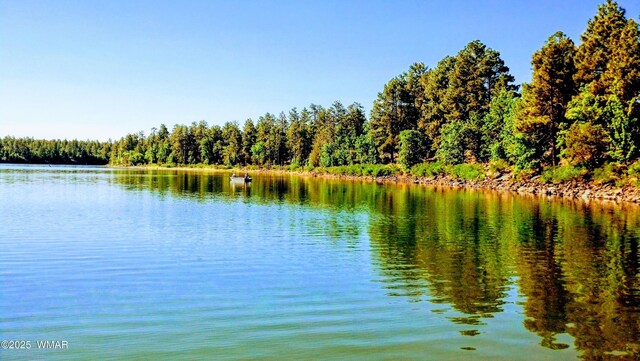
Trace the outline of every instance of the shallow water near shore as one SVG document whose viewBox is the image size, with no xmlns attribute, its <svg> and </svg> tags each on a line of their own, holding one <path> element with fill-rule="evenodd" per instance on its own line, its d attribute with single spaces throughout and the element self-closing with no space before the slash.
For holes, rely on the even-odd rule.
<svg viewBox="0 0 640 361">
<path fill-rule="evenodd" d="M 31 341 L 31 349 L 0 349 L 1 360 L 153 359 L 157 360 L 234 359 L 352 359 L 479 360 L 637 359 L 640 354 L 640 213 L 637 208 L 557 200 L 551 201 L 494 192 L 439 190 L 408 184 L 392 185 L 280 175 L 255 174 L 250 185 L 229 182 L 229 174 L 168 170 L 57 166 L 4 165 L 0 165 L 0 339 Z M 36 340 L 67 340 L 67 349 L 36 349 Z"/>
</svg>

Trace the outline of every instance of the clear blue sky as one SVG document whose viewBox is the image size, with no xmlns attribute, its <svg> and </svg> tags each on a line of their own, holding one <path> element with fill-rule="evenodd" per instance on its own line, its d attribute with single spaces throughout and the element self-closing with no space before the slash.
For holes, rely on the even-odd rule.
<svg viewBox="0 0 640 361">
<path fill-rule="evenodd" d="M 178 1 L 0 0 L 0 135 L 29 136 L 44 138 L 116 139 L 128 133 L 148 130 L 154 126 L 205 120 L 210 124 L 222 124 L 226 121 L 256 119 L 267 111 L 274 113 L 315 103 L 327 106 L 337 99 L 347 104 L 359 101 L 368 111 L 378 93 L 389 79 L 404 71 L 415 61 L 434 67 L 443 56 L 454 54 L 475 38 L 499 51 L 518 83 L 530 81 L 530 57 L 556 30 L 562 30 L 579 44 L 579 37 L 603 0 L 396 1 Z M 638 20 L 640 4 L 637 0 L 620 0 L 619 4 L 627 10 L 627 17 Z"/>
</svg>

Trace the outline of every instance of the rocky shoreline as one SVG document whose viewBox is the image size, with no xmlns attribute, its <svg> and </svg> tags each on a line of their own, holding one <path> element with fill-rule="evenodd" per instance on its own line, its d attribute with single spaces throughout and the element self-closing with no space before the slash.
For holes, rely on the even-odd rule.
<svg viewBox="0 0 640 361">
<path fill-rule="evenodd" d="M 463 181 L 444 178 L 438 179 L 417 179 L 416 183 L 432 185 L 445 186 L 453 188 L 471 188 L 513 192 L 520 194 L 527 194 L 551 197 L 556 197 L 588 200 L 593 199 L 597 199 L 618 202 L 625 202 L 640 203 L 640 189 L 633 187 L 618 188 L 610 185 L 596 185 L 587 183 L 571 182 L 560 184 L 542 184 L 534 180 L 526 181 L 514 181 L 506 179 L 501 179 L 474 181 Z"/>
<path fill-rule="evenodd" d="M 418 177 L 402 175 L 396 175 L 379 177 L 321 174 L 311 172 L 309 173 L 298 173 L 304 175 L 311 175 L 315 177 L 355 180 L 366 180 L 381 183 L 412 183 L 441 188 L 485 190 L 508 192 L 523 195 L 529 195 L 550 198 L 558 198 L 607 201 L 617 203 L 624 202 L 640 204 L 640 188 L 628 186 L 622 188 L 611 185 L 597 185 L 590 183 L 578 182 L 574 181 L 560 184 L 543 184 L 533 179 L 525 181 L 513 181 L 509 174 L 496 179 L 470 180 L 460 180 L 448 176 L 430 177 Z"/>
</svg>

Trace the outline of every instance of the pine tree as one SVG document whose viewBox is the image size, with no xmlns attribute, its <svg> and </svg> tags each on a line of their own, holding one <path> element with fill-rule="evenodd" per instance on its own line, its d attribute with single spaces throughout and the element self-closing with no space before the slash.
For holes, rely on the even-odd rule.
<svg viewBox="0 0 640 361">
<path fill-rule="evenodd" d="M 573 78 L 575 71 L 574 59 L 575 47 L 574 43 L 561 32 L 557 32 L 548 39 L 543 47 L 534 54 L 532 60 L 533 72 L 531 84 L 525 85 L 523 95 L 523 101 L 516 117 L 516 129 L 528 139 L 527 143 L 533 148 L 533 153 L 528 153 L 544 164 L 548 163 L 555 165 L 558 154 L 556 147 L 558 131 L 568 127 L 568 121 L 565 116 L 567 105 L 572 97 L 576 92 L 576 87 Z"/>
<path fill-rule="evenodd" d="M 374 103 L 371 116 L 371 133 L 378 149 L 390 161 L 394 161 L 397 150 L 400 132 L 407 129 L 416 129 L 420 116 L 420 95 L 424 93 L 423 84 L 420 80 L 427 70 L 423 63 L 417 63 L 412 65 L 408 71 L 390 80 L 385 86 Z"/>
<path fill-rule="evenodd" d="M 575 59 L 577 70 L 575 76 L 577 85 L 584 89 L 572 103 L 575 107 L 568 110 L 571 116 L 578 119 L 585 118 L 606 130 L 609 147 L 608 153 L 611 158 L 618 161 L 627 161 L 636 156 L 640 141 L 640 130 L 637 125 L 640 114 L 640 30 L 637 23 L 632 19 L 626 19 L 624 10 L 616 2 L 609 0 L 598 8 L 598 13 L 589 22 L 587 28 L 581 37 L 583 42 L 578 49 Z M 592 105 L 585 108 L 587 103 Z M 589 113 L 582 113 L 588 109 Z"/>
<path fill-rule="evenodd" d="M 229 165 L 236 165 L 242 161 L 242 134 L 237 123 L 235 122 L 226 122 L 222 128 L 222 137 L 224 141 L 224 151 L 223 149 L 224 164 Z"/>
<path fill-rule="evenodd" d="M 431 142 L 433 147 L 436 148 L 440 145 L 440 131 L 442 126 L 446 121 L 446 113 L 442 106 L 447 90 L 449 86 L 450 74 L 455 65 L 456 57 L 447 56 L 439 62 L 435 68 L 425 73 L 421 78 L 421 84 L 424 91 L 422 97 L 419 97 L 417 102 L 420 104 L 420 118 L 418 122 L 418 128 L 422 131 Z"/>
<path fill-rule="evenodd" d="M 472 112 L 482 117 L 487 113 L 491 98 L 499 93 L 502 89 L 515 90 L 515 86 L 511 85 L 514 80 L 513 76 L 509 74 L 509 69 L 501 58 L 499 52 L 489 48 L 478 40 L 470 43 L 456 55 L 455 65 L 450 73 L 447 91 L 443 100 L 443 105 L 446 113 L 445 117 L 448 121 L 459 120 L 464 122 L 470 119 Z"/>
<path fill-rule="evenodd" d="M 243 160 L 245 165 L 251 162 L 252 154 L 251 150 L 255 143 L 256 143 L 257 131 L 252 120 L 247 118 L 243 127 L 242 138 L 242 150 Z"/>
<path fill-rule="evenodd" d="M 457 150 L 441 150 L 438 154 L 462 154 L 462 156 L 444 156 L 451 161 L 460 161 L 460 159 L 479 160 L 482 156 L 481 131 L 483 118 L 489 111 L 491 99 L 496 96 L 503 90 L 515 91 L 516 87 L 512 83 L 514 79 L 509 73 L 509 69 L 501 58 L 499 52 L 489 48 L 479 41 L 472 41 L 454 57 L 448 57 L 442 60 L 435 69 L 426 73 L 422 79 L 424 94 L 418 101 L 421 107 L 421 114 L 418 125 L 431 142 L 434 149 L 438 149 L 442 146 L 441 142 L 444 136 L 448 137 L 447 146 L 455 146 Z M 461 139 L 457 141 L 465 143 L 463 149 L 457 149 L 462 145 L 456 145 L 450 141 L 453 134 L 460 135 L 465 135 L 466 139 Z M 445 128 L 446 123 L 457 123 Z"/>
<path fill-rule="evenodd" d="M 608 0 L 598 7 L 598 12 L 593 19 L 589 20 L 587 28 L 581 36 L 582 42 L 577 51 L 575 57 L 576 70 L 575 79 L 579 87 L 587 86 L 589 91 L 597 96 L 611 94 L 613 88 L 613 84 L 616 80 L 628 83 L 624 88 L 630 88 L 629 91 L 637 90 L 639 65 L 638 42 L 638 28 L 635 21 L 626 19 L 624 10 L 615 2 Z M 623 76 L 631 74 L 630 78 Z M 625 97 L 623 101 L 629 99 Z"/>
</svg>

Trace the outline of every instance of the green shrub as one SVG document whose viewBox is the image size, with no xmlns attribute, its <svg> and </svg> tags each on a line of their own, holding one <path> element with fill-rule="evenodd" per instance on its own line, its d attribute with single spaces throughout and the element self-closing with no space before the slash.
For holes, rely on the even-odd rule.
<svg viewBox="0 0 640 361">
<path fill-rule="evenodd" d="M 532 169 L 524 168 L 520 168 L 516 166 L 515 165 L 514 170 L 512 176 L 513 180 L 521 182 L 522 181 L 528 181 L 536 174 L 534 170 Z"/>
<path fill-rule="evenodd" d="M 399 173 L 400 171 L 397 165 L 367 164 L 354 164 L 354 165 L 327 167 L 326 168 L 320 167 L 314 169 L 313 171 L 320 174 L 325 173 L 336 175 L 370 176 L 380 177 L 381 176 L 387 176 Z"/>
<path fill-rule="evenodd" d="M 429 145 L 426 138 L 421 131 L 414 130 L 405 130 L 400 132 L 399 139 L 398 163 L 407 170 L 411 169 L 415 165 L 421 162 L 428 154 Z"/>
<path fill-rule="evenodd" d="M 638 160 L 630 165 L 627 170 L 627 182 L 635 186 L 640 186 L 640 160 Z"/>
<path fill-rule="evenodd" d="M 401 170 L 398 165 L 394 164 L 391 164 L 387 165 L 371 165 L 369 166 L 374 168 L 372 172 L 374 176 L 387 176 L 394 175 L 400 173 Z"/>
<path fill-rule="evenodd" d="M 640 160 L 639 160 L 635 162 L 628 167 L 627 174 L 630 176 L 636 177 L 640 177 Z"/>
<path fill-rule="evenodd" d="M 440 162 L 431 162 L 425 163 L 418 164 L 412 167 L 409 173 L 414 176 L 431 177 L 435 177 L 442 174 L 446 173 L 444 164 Z"/>
<path fill-rule="evenodd" d="M 298 171 L 302 169 L 302 167 L 300 163 L 296 160 L 295 160 L 288 166 L 288 170 L 293 171 Z"/>
<path fill-rule="evenodd" d="M 510 169 L 508 162 L 502 159 L 491 161 L 489 163 L 489 171 L 492 173 L 501 173 L 508 172 Z"/>
<path fill-rule="evenodd" d="M 589 169 L 593 169 L 603 163 L 605 159 L 605 151 L 608 146 L 607 136 L 605 130 L 599 125 L 594 125 L 589 122 L 574 122 L 567 131 L 562 133 L 560 139 L 560 146 L 564 148 L 561 153 L 561 157 L 570 163 L 588 167 Z"/>
<path fill-rule="evenodd" d="M 567 182 L 573 180 L 578 180 L 583 178 L 587 174 L 587 170 L 584 168 L 571 165 L 563 165 L 565 166 L 554 167 L 556 168 L 551 167 L 544 170 L 543 171 L 540 177 L 540 183 L 549 183 L 558 184 Z"/>
<path fill-rule="evenodd" d="M 464 163 L 448 167 L 447 172 L 450 176 L 458 179 L 467 180 L 482 180 L 485 176 L 485 171 L 483 166 L 479 164 L 470 164 Z"/>
<path fill-rule="evenodd" d="M 441 127 L 440 136 L 440 145 L 436 153 L 437 158 L 444 163 L 449 164 L 458 164 L 465 161 L 465 147 L 463 139 L 465 139 L 469 132 L 466 125 L 460 121 L 456 120 L 445 124 Z"/>
<path fill-rule="evenodd" d="M 618 170 L 620 164 L 614 163 L 606 163 L 603 167 L 595 169 L 593 173 L 593 180 L 594 184 L 598 185 L 610 183 L 614 183 L 617 184 L 621 180 Z"/>
</svg>

